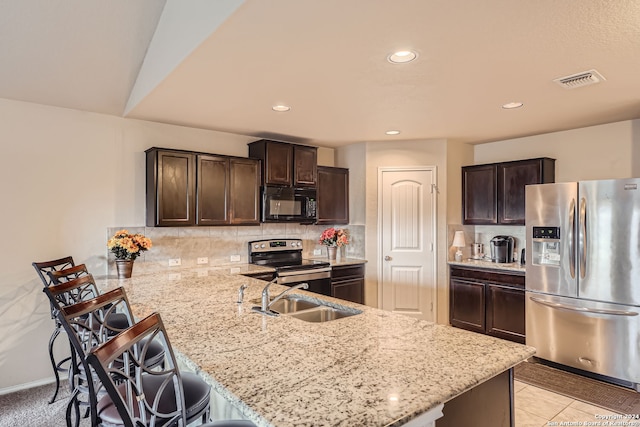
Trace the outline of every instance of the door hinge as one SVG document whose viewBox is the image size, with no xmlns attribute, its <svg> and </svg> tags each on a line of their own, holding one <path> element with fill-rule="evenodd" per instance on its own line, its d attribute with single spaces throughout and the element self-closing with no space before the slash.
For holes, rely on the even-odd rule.
<svg viewBox="0 0 640 427">
<path fill-rule="evenodd" d="M 430 305 L 430 310 L 433 314 L 433 302 L 431 302 Z"/>
<path fill-rule="evenodd" d="M 434 193 L 439 194 L 439 190 L 436 184 L 431 184 L 431 191 L 432 195 Z"/>
<path fill-rule="evenodd" d="M 434 250 L 434 245 L 432 241 L 430 244 L 430 251 L 433 252 Z"/>
</svg>

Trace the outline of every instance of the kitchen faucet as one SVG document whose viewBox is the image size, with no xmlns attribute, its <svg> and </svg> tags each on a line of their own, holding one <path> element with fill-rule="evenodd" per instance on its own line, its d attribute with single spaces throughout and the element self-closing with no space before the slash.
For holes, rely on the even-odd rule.
<svg viewBox="0 0 640 427">
<path fill-rule="evenodd" d="M 240 304 L 243 302 L 244 295 L 244 291 L 248 288 L 248 285 L 247 284 L 243 284 L 239 287 L 238 292 L 238 296 L 237 303 Z"/>
<path fill-rule="evenodd" d="M 256 311 L 260 311 L 264 314 L 272 315 L 278 315 L 270 310 L 271 305 L 286 295 L 294 290 L 299 289 L 308 289 L 309 286 L 307 282 L 297 284 L 287 289 L 278 295 L 272 300 L 270 302 L 270 296 L 269 287 L 278 280 L 275 278 L 266 285 L 262 291 L 261 304 L 260 308 L 256 307 L 252 308 Z"/>
</svg>

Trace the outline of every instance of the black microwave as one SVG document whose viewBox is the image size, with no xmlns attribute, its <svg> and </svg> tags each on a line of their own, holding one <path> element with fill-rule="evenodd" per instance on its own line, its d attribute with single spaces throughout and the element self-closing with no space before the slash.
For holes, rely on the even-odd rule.
<svg viewBox="0 0 640 427">
<path fill-rule="evenodd" d="M 262 189 L 262 222 L 293 222 L 309 224 L 316 222 L 317 201 L 315 188 L 302 188 L 284 187 L 264 186 Z"/>
</svg>

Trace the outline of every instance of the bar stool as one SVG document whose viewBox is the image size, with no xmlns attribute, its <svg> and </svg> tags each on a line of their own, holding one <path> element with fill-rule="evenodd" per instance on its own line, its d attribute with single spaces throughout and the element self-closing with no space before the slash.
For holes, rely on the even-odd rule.
<svg viewBox="0 0 640 427">
<path fill-rule="evenodd" d="M 68 357 L 56 362 L 53 352 L 54 343 L 59 334 L 63 330 L 56 317 L 53 305 L 51 305 L 51 318 L 55 320 L 55 326 L 49 341 L 48 347 L 49 355 L 55 378 L 56 386 L 54 393 L 48 403 L 50 404 L 54 402 L 59 391 L 60 383 L 60 379 L 59 372 L 69 370 L 65 366 L 71 359 Z M 74 259 L 70 256 L 55 260 L 42 262 L 33 262 L 32 264 L 42 282 L 44 287 L 49 286 L 53 284 L 52 280 L 48 273 L 70 268 L 75 266 Z"/>
<path fill-rule="evenodd" d="M 202 406 L 206 400 L 208 413 L 210 386 L 193 373 L 180 373 L 166 331 L 159 314 L 155 312 L 103 344 L 92 349 L 86 359 L 100 379 L 108 395 L 100 399 L 97 406 L 100 419 L 107 424 L 112 425 L 156 427 L 167 425 L 184 427 L 198 418 L 203 410 Z M 162 370 L 150 370 L 146 365 L 144 358 L 150 342 L 160 342 L 165 349 L 166 361 Z M 241 420 L 230 420 L 202 424 L 202 427 L 256 427 L 253 422 Z M 146 339 L 146 345 L 138 345 Z M 131 365 L 136 373 L 130 373 Z"/>
<path fill-rule="evenodd" d="M 69 337 L 72 348 L 72 362 L 69 375 L 71 380 L 72 394 L 67 404 L 66 417 L 68 427 L 72 424 L 71 411 L 75 410 L 75 425 L 78 426 L 80 421 L 80 406 L 87 406 L 91 417 L 92 425 L 98 425 L 95 404 L 99 388 L 94 387 L 95 381 L 85 362 L 86 353 L 93 347 L 111 338 L 134 323 L 129 304 L 123 289 L 121 288 L 99 296 L 91 274 L 73 280 L 45 288 L 45 292 L 56 308 L 57 318 Z M 153 367 L 161 365 L 164 361 L 164 349 L 157 343 L 150 343 L 145 358 L 146 365 Z M 80 396 L 87 396 L 84 400 Z"/>
</svg>

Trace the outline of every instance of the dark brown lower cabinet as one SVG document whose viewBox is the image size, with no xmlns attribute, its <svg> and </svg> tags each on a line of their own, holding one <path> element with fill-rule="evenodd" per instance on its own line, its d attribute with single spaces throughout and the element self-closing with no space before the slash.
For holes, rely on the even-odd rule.
<svg viewBox="0 0 640 427">
<path fill-rule="evenodd" d="M 361 304 L 364 304 L 364 267 L 363 263 L 358 265 L 336 266 L 332 266 L 331 286 L 332 290 L 330 296 L 354 302 Z"/>
<path fill-rule="evenodd" d="M 485 333 L 485 287 L 483 283 L 456 279 L 451 278 L 450 283 L 451 288 L 450 301 L 450 323 L 454 326 L 478 332 Z"/>
<path fill-rule="evenodd" d="M 483 333 L 520 343 L 525 343 L 525 276 L 519 272 L 492 271 L 466 267 L 452 266 L 450 270 L 450 321 L 451 325 L 476 332 Z"/>
<path fill-rule="evenodd" d="M 486 284 L 486 333 L 501 338 L 521 343 L 525 343 L 525 315 L 524 311 L 525 301 L 525 297 L 524 290 L 493 284 Z"/>
</svg>

